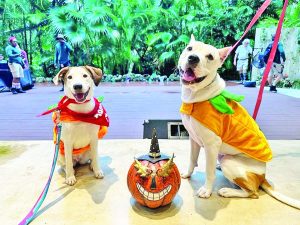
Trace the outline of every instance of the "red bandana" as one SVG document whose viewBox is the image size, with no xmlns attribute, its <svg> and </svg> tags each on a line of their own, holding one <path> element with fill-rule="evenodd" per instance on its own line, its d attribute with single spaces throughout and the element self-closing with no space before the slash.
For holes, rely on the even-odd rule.
<svg viewBox="0 0 300 225">
<path fill-rule="evenodd" d="M 61 121 L 70 122 L 80 121 L 108 127 L 109 125 L 109 119 L 105 109 L 104 108 L 99 101 L 95 98 L 94 99 L 95 103 L 95 107 L 94 108 L 91 112 L 87 113 L 79 113 L 72 110 L 67 107 L 70 104 L 82 104 L 82 103 L 78 103 L 73 99 L 69 98 L 65 96 L 59 101 L 58 106 L 41 114 L 40 115 L 40 116 L 49 114 L 50 113 L 55 111 L 56 110 L 60 110 L 60 119 Z M 91 100 L 88 100 L 84 102 L 85 103 Z"/>
<path fill-rule="evenodd" d="M 52 117 L 53 122 L 57 125 L 57 120 L 59 115 L 59 120 L 65 122 L 76 122 L 78 121 L 100 125 L 98 133 L 99 140 L 105 136 L 107 132 L 107 128 L 109 125 L 109 119 L 105 109 L 98 100 L 94 97 L 95 107 L 91 112 L 87 113 L 79 113 L 72 110 L 67 107 L 70 104 L 83 104 L 81 103 L 77 103 L 74 99 L 70 99 L 65 96 L 59 101 L 58 106 L 39 115 L 39 116 L 46 115 L 53 112 Z M 90 149 L 90 144 L 81 148 L 73 149 L 73 155 L 81 154 L 86 151 Z M 60 154 L 64 155 L 64 142 L 61 140 L 59 144 Z M 54 125 L 53 134 L 53 138 L 55 145 L 56 143 L 57 127 Z M 61 111 L 58 113 L 55 111 L 57 110 Z M 89 102 L 88 100 L 83 103 Z"/>
</svg>

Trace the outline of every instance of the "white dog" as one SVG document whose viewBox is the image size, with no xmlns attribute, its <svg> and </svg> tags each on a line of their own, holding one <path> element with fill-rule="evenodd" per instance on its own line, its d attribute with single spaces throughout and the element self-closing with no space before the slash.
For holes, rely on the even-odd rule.
<svg viewBox="0 0 300 225">
<path fill-rule="evenodd" d="M 225 83 L 218 74 L 217 71 L 230 48 L 218 49 L 212 46 L 196 41 L 192 34 L 190 43 L 183 51 L 179 59 L 178 65 L 182 80 L 182 94 L 181 98 L 183 103 L 180 110 L 182 114 L 182 120 L 185 127 L 189 133 L 191 145 L 190 160 L 188 171 L 181 176 L 184 178 L 189 178 L 197 165 L 200 148 L 203 147 L 205 151 L 206 161 L 206 178 L 205 183 L 197 192 L 197 196 L 203 198 L 209 198 L 212 193 L 215 176 L 215 171 L 218 158 L 224 175 L 229 180 L 240 187 L 240 189 L 226 188 L 222 188 L 217 192 L 224 197 L 244 197 L 259 198 L 258 191 L 260 186 L 270 195 L 284 202 L 297 208 L 300 208 L 300 202 L 286 197 L 274 191 L 265 178 L 266 166 L 266 162 L 272 158 L 272 153 L 265 137 L 252 118 L 241 105 L 234 100 L 240 101 L 240 97 L 225 91 Z"/>
<path fill-rule="evenodd" d="M 104 176 L 97 159 L 98 141 L 98 133 L 101 128 L 108 126 L 109 121 L 105 110 L 97 99 L 93 98 L 94 90 L 94 86 L 99 84 L 102 77 L 102 72 L 100 69 L 88 66 L 83 67 L 68 67 L 64 68 L 57 74 L 53 80 L 57 86 L 59 79 L 64 79 L 64 88 L 65 96 L 58 105 L 60 111 L 60 122 L 62 122 L 61 138 L 59 160 L 61 166 L 65 169 L 66 177 L 66 183 L 69 185 L 74 185 L 76 181 L 73 168 L 77 163 L 81 164 L 85 164 L 90 162 L 90 166 L 93 171 L 96 178 L 103 178 Z"/>
</svg>

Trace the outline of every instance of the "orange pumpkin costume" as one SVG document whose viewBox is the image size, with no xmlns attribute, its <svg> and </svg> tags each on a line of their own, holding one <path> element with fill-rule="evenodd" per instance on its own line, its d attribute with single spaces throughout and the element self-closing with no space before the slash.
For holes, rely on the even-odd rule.
<svg viewBox="0 0 300 225">
<path fill-rule="evenodd" d="M 182 103 L 180 110 L 180 112 L 191 116 L 213 132 L 221 138 L 223 142 L 233 147 L 243 153 L 253 158 L 263 162 L 271 161 L 272 157 L 272 153 L 269 145 L 264 135 L 254 120 L 242 106 L 237 102 L 225 96 L 225 103 L 233 111 L 225 113 L 219 112 L 213 101 L 209 100 L 195 103 Z"/>
</svg>

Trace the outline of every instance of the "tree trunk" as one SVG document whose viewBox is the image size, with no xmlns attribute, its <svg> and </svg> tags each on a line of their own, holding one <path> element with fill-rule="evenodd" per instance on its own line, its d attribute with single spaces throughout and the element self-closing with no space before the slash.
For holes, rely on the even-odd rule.
<svg viewBox="0 0 300 225">
<path fill-rule="evenodd" d="M 24 44 L 23 48 L 27 53 L 28 51 L 28 43 L 27 38 L 26 25 L 26 21 L 24 13 L 23 14 L 23 20 L 24 34 Z"/>
<path fill-rule="evenodd" d="M 30 43 L 29 48 L 30 46 L 28 61 L 29 59 L 29 65 L 33 64 L 32 63 L 32 32 L 30 29 L 29 34 L 29 45 Z"/>
</svg>

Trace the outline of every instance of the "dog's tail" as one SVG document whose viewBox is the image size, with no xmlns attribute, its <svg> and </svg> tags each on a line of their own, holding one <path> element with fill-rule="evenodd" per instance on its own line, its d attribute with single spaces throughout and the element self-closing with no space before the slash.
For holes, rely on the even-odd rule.
<svg viewBox="0 0 300 225">
<path fill-rule="evenodd" d="M 300 201 L 289 197 L 274 190 L 273 188 L 265 178 L 265 181 L 262 183 L 261 188 L 268 194 L 274 198 L 284 203 L 297 209 L 300 209 Z"/>
</svg>

